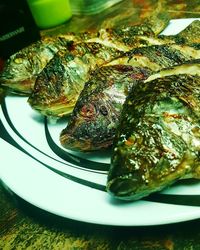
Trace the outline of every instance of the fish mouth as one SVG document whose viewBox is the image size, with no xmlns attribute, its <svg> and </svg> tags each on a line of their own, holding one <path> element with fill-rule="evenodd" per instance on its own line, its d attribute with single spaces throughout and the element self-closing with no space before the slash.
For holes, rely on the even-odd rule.
<svg viewBox="0 0 200 250">
<path fill-rule="evenodd" d="M 91 147 L 91 142 L 89 141 L 85 141 L 77 140 L 72 137 L 68 135 L 63 132 L 61 132 L 60 139 L 61 144 L 65 149 L 78 151 L 89 151 L 89 150 Z"/>
<path fill-rule="evenodd" d="M 61 144 L 65 149 L 82 152 L 93 152 L 99 150 L 105 150 L 109 149 L 112 145 L 112 139 L 105 142 L 102 141 L 94 143 L 91 139 L 87 138 L 88 139 L 84 138 L 78 140 L 78 139 L 69 134 L 65 133 L 65 130 L 63 130 L 60 135 L 60 140 Z"/>
<path fill-rule="evenodd" d="M 150 190 L 146 188 L 144 184 L 139 183 L 138 179 L 132 177 L 134 176 L 130 175 L 132 176 L 126 175 L 122 176 L 116 177 L 114 179 L 108 180 L 106 190 L 107 188 L 107 192 L 112 196 L 119 199 L 129 201 L 135 201 L 140 199 L 148 195 L 149 192 L 147 191 Z"/>
</svg>

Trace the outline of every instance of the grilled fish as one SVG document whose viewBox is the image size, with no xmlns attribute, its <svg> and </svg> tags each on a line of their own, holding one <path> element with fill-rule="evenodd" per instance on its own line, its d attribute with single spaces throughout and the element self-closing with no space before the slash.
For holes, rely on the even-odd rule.
<svg viewBox="0 0 200 250">
<path fill-rule="evenodd" d="M 6 63 L 4 71 L 0 75 L 0 84 L 7 87 L 10 91 L 19 93 L 20 94 L 31 94 L 37 76 L 52 58 L 58 50 L 64 49 L 68 45 L 68 41 L 73 41 L 77 43 L 82 42 L 98 43 L 124 51 L 128 51 L 136 47 L 165 44 L 177 43 L 183 42 L 183 38 L 175 36 L 175 37 L 170 36 L 170 37 L 163 36 L 159 37 L 155 36 L 159 33 L 168 25 L 169 19 L 165 14 L 156 14 L 151 20 L 147 19 L 141 24 L 133 26 L 108 29 L 101 28 L 98 32 L 85 32 L 76 34 L 72 33 L 68 33 L 64 35 L 60 35 L 55 37 L 43 37 L 42 40 L 35 43 L 23 49 L 9 58 Z M 193 25 L 192 28 L 186 28 L 187 37 L 193 37 L 189 34 L 198 34 L 198 25 Z"/>
<path fill-rule="evenodd" d="M 30 94 L 33 88 L 36 79 L 38 75 L 42 70 L 58 51 L 66 48 L 68 44 L 68 41 L 73 41 L 77 43 L 81 42 L 98 43 L 124 51 L 127 51 L 133 48 L 133 44 L 147 44 L 146 37 L 137 38 L 133 39 L 136 35 L 155 35 L 151 27 L 147 25 L 142 24 L 140 25 L 127 27 L 119 29 L 115 28 L 111 29 L 100 29 L 99 31 L 78 33 L 79 34 L 70 33 L 63 35 L 59 35 L 55 37 L 44 37 L 38 42 L 34 43 L 11 56 L 6 62 L 4 70 L 0 75 L 0 84 L 8 88 L 11 92 L 15 92 L 23 94 Z M 166 18 L 162 18 L 160 21 L 158 17 L 159 22 L 162 24 L 159 29 L 159 31 L 167 26 L 169 20 Z M 154 43 L 163 43 L 163 37 L 155 39 Z M 169 39 L 169 43 L 172 38 Z"/>
<path fill-rule="evenodd" d="M 109 147 L 112 143 L 120 113 L 123 103 L 130 88 L 138 79 L 146 79 L 151 71 L 147 68 L 135 67 L 123 65 L 117 65 L 113 66 L 103 67 L 97 70 L 92 74 L 91 79 L 85 86 L 79 97 L 72 114 L 67 127 L 62 131 L 60 139 L 62 145 L 66 148 L 75 150 L 88 151 L 101 149 Z"/>
<path fill-rule="evenodd" d="M 127 57 L 119 58 L 113 61 L 110 66 L 104 66 L 92 74 L 90 79 L 86 84 L 78 99 L 74 109 L 69 119 L 66 127 L 61 133 L 60 140 L 62 145 L 68 149 L 84 151 L 90 151 L 105 148 L 112 145 L 116 127 L 121 113 L 122 107 L 129 90 L 132 86 L 137 84 L 138 79 L 145 79 L 159 70 L 171 67 L 165 72 L 159 72 L 153 77 L 159 77 L 160 75 L 175 74 L 192 70 L 196 70 L 195 66 L 198 67 L 197 61 L 195 65 L 182 65 L 174 69 L 173 66 L 184 63 L 192 58 L 198 58 L 200 51 L 188 46 L 161 46 L 153 46 L 146 48 L 137 49 L 128 54 Z"/>
<path fill-rule="evenodd" d="M 34 43 L 29 46 L 24 48 L 18 52 L 14 54 L 7 60 L 5 64 L 4 69 L 0 74 L 0 84 L 8 88 L 11 92 L 15 92 L 23 94 L 30 94 L 34 85 L 37 76 L 58 51 L 58 50 L 65 49 L 67 45 L 69 40 L 76 40 L 76 37 L 72 34 L 68 34 L 70 35 L 66 35 L 55 37 L 45 37 L 35 43 Z"/>
<path fill-rule="evenodd" d="M 33 90 L 28 100 L 29 104 L 35 109 L 39 111 L 43 114 L 49 116 L 56 116 L 60 117 L 67 114 L 71 112 L 85 83 L 89 78 L 91 71 L 107 62 L 108 62 L 115 58 L 120 56 L 122 52 L 116 49 L 104 46 L 104 45 L 96 43 L 81 43 L 77 44 L 72 44 L 72 45 L 68 52 L 59 51 L 39 75 L 37 79 Z"/>
<path fill-rule="evenodd" d="M 193 59 L 199 59 L 200 57 L 200 44 L 193 44 L 189 45 L 179 44 L 172 44 L 168 45 L 159 45 L 143 47 L 134 49 L 126 53 L 121 57 L 111 61 L 112 62 L 105 64 L 108 65 L 112 65 L 121 64 L 126 65 L 146 67 L 146 66 L 153 70 L 155 72 L 163 68 L 169 67 L 178 64 L 180 64 Z"/>
<path fill-rule="evenodd" d="M 200 79 L 200 70 L 197 75 L 193 75 L 183 74 L 163 77 L 148 82 L 141 82 L 129 92 L 129 95 L 125 102 L 114 142 L 114 146 L 111 161 L 111 167 L 108 174 L 107 189 L 110 194 L 117 198 L 127 200 L 137 200 L 154 192 L 160 191 L 180 179 L 187 178 L 200 178 L 200 160 L 199 156 L 200 152 Z"/>
</svg>

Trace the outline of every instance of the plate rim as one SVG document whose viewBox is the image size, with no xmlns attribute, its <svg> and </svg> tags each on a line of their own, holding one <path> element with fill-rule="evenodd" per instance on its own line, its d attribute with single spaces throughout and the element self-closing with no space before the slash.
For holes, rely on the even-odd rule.
<svg viewBox="0 0 200 250">
<path fill-rule="evenodd" d="M 182 209 L 183 214 L 185 210 L 185 216 L 183 217 L 179 215 L 175 218 L 172 216 L 166 216 L 161 222 L 160 220 L 152 221 L 150 216 L 148 221 L 135 222 L 135 223 L 131 220 L 126 222 L 126 225 L 122 220 L 118 221 L 108 220 L 108 217 L 104 220 L 95 219 L 94 214 L 91 218 L 88 216 L 82 215 L 82 214 L 78 216 L 73 214 L 69 216 L 63 211 L 59 211 L 59 208 L 53 209 L 49 206 L 45 206 L 45 203 L 41 203 L 40 201 L 37 201 L 37 197 L 34 197 L 34 200 L 31 200 L 30 192 L 28 195 L 27 191 L 31 192 L 25 188 L 27 183 L 24 179 L 20 177 L 19 173 L 17 177 L 20 182 L 21 180 L 21 188 L 20 190 L 13 178 L 9 174 L 9 170 L 5 171 L 6 167 L 1 164 L 0 169 L 0 180 L 7 189 L 14 193 L 29 203 L 46 211 L 59 216 L 77 221 L 90 223 L 94 224 L 114 226 L 148 226 L 168 224 L 186 221 L 190 220 L 199 219 L 200 217 L 200 209 L 197 207 L 187 207 L 182 205 L 178 205 L 179 209 Z M 13 146 L 6 142 L 0 137 L 0 145 L 3 149 L 3 152 L 9 150 L 13 152 L 16 156 L 21 154 L 23 161 L 27 162 L 26 155 L 23 155 L 24 153 L 20 151 Z M 42 172 L 44 171 L 46 175 L 50 178 L 60 181 L 64 187 L 69 185 L 63 184 L 67 180 L 62 176 L 56 175 L 54 172 L 53 176 L 50 169 L 43 168 Z M 160 204 L 151 201 L 151 203 L 156 203 L 159 207 L 168 206 L 173 212 L 173 208 L 177 207 L 177 205 L 172 205 Z M 176 20 L 184 20 L 189 23 L 196 19 L 200 20 L 200 18 L 185 18 L 183 19 L 173 19 L 169 22 Z M 9 164 L 12 159 L 6 160 L 6 154 L 3 154 L 4 164 L 8 160 Z M 91 193 L 94 192 L 95 191 L 90 188 Z M 28 177 L 28 173 L 25 173 L 26 177 Z M 97 192 L 103 192 L 98 190 L 94 190 Z M 27 171 L 30 170 L 30 168 L 27 168 Z M 144 201 L 139 201 L 140 204 Z M 40 165 L 38 162 L 36 165 Z M 39 168 L 35 172 L 36 174 Z M 75 185 L 80 185 L 79 183 Z M 38 171 L 41 172 L 41 169 Z M 42 183 L 39 184 L 42 185 Z"/>
</svg>

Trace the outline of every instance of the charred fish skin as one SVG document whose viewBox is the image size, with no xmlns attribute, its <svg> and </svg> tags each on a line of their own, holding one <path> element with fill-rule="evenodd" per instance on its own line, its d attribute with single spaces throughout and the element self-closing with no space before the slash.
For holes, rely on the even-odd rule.
<svg viewBox="0 0 200 250">
<path fill-rule="evenodd" d="M 146 67 L 150 68 L 154 72 L 158 71 L 162 69 L 181 64 L 187 61 L 200 58 L 200 53 L 199 44 L 184 45 L 182 44 L 166 44 L 162 45 L 154 45 L 145 47 L 137 48 L 134 49 L 123 54 L 125 55 L 112 61 L 106 65 L 110 65 L 123 64 L 134 66 L 141 67 Z"/>
<path fill-rule="evenodd" d="M 82 151 L 93 151 L 107 148 L 111 146 L 114 137 L 117 124 L 122 106 L 130 88 L 136 83 L 138 79 L 145 79 L 149 76 L 151 71 L 147 68 L 140 68 L 123 65 L 117 65 L 113 66 L 103 67 L 95 71 L 94 71 L 89 81 L 85 85 L 84 89 L 81 93 L 70 118 L 67 126 L 61 133 L 60 140 L 62 146 L 68 149 Z"/>
<path fill-rule="evenodd" d="M 18 94 L 22 94 L 29 95 L 32 90 L 37 76 L 57 52 L 65 46 L 68 41 L 73 41 L 77 43 L 84 42 L 92 43 L 97 42 L 118 49 L 122 51 L 127 51 L 136 46 L 145 45 L 152 43 L 148 41 L 147 37 L 138 38 L 140 37 L 135 37 L 140 34 L 145 35 L 154 34 L 152 27 L 142 24 L 136 26 L 108 29 L 101 29 L 100 31 L 90 32 L 85 32 L 77 34 L 71 33 L 59 35 L 55 37 L 44 37 L 39 41 L 25 48 L 13 55 L 7 60 L 4 71 L 1 73 L 0 78 L 1 85 L 6 87 L 12 92 L 17 92 Z M 167 26 L 167 18 L 163 19 L 159 17 L 157 19 L 162 23 L 162 27 Z M 151 39 L 155 44 L 162 42 L 163 39 Z M 106 36 L 108 40 L 106 43 Z M 130 41 L 135 40 L 132 42 Z"/>
<path fill-rule="evenodd" d="M 103 42 L 108 41 L 112 44 L 116 46 L 123 48 L 124 51 L 128 51 L 134 48 L 139 47 L 155 45 L 168 44 L 174 44 L 172 43 L 181 44 L 191 44 L 196 43 L 196 44 L 200 43 L 199 36 L 200 38 L 200 21 L 198 20 L 194 21 L 178 34 L 169 36 L 159 35 L 166 27 L 169 23 L 169 17 L 165 14 L 159 13 L 161 17 L 157 17 L 146 20 L 144 23 L 137 25 L 133 26 L 105 29 L 101 29 L 98 36 L 99 42 Z"/>
<path fill-rule="evenodd" d="M 194 76 L 182 74 L 183 75 L 174 75 L 156 79 L 148 83 L 142 82 L 131 92 L 125 102 L 116 135 L 111 162 L 111 167 L 108 175 L 107 190 L 113 196 L 120 199 L 129 200 L 137 200 L 150 194 L 161 190 L 182 178 L 200 178 L 200 159 L 199 155 L 200 151 L 200 88 L 200 75 L 194 75 Z"/>
<path fill-rule="evenodd" d="M 198 57 L 198 49 L 197 51 L 192 47 L 184 46 L 180 45 L 174 49 L 167 45 L 163 46 L 153 46 L 146 48 L 137 49 L 132 52 L 123 61 L 121 57 L 108 64 L 113 66 L 104 66 L 97 71 L 94 71 L 90 80 L 85 86 L 78 99 L 74 110 L 65 129 L 61 132 L 60 140 L 63 147 L 73 150 L 84 151 L 92 151 L 106 148 L 112 146 L 113 140 L 115 135 L 115 131 L 125 99 L 128 94 L 128 89 L 137 84 L 139 79 L 145 80 L 148 77 L 157 77 L 169 74 L 191 73 L 192 70 L 197 71 L 199 68 L 199 60 L 186 61 L 190 58 Z M 96 111 L 103 105 L 107 111 L 104 115 Z M 116 97 L 118 97 L 117 106 L 115 104 Z M 87 116 L 87 111 L 91 116 L 89 119 Z M 184 50 L 184 54 L 180 53 L 180 50 Z M 125 70 L 120 72 L 120 67 Z M 118 86 L 120 81 L 121 88 Z M 157 72 L 158 68 L 161 71 Z M 112 117 L 110 114 L 112 112 Z"/>
<path fill-rule="evenodd" d="M 139 63 L 142 64 L 147 64 L 153 69 L 151 70 L 157 71 L 163 68 L 165 68 L 180 64 L 193 59 L 198 59 L 200 56 L 200 52 L 199 48 L 197 44 L 192 44 L 191 46 L 187 45 L 172 44 L 168 45 L 164 45 L 152 46 L 141 48 L 137 48 L 129 52 L 127 52 L 127 56 L 129 56 L 129 60 L 128 61 L 131 65 Z"/>
<path fill-rule="evenodd" d="M 36 78 L 38 75 L 46 65 L 60 49 L 67 47 L 68 42 L 67 37 L 72 40 L 72 36 L 64 36 L 60 37 L 55 37 L 57 38 L 49 37 L 45 37 L 33 44 L 25 48 L 14 54 L 6 61 L 4 69 L 0 74 L 0 82 L 1 86 L 8 88 L 11 92 L 15 92 L 19 94 L 29 95 L 33 88 Z"/>
<path fill-rule="evenodd" d="M 49 116 L 61 117 L 70 113 L 72 110 L 85 83 L 88 79 L 92 70 L 115 58 L 120 56 L 122 52 L 116 49 L 105 46 L 101 44 L 95 43 L 80 43 L 78 44 L 73 44 L 69 47 L 67 52 L 59 51 L 54 58 L 53 58 L 39 75 L 37 78 L 33 91 L 28 100 L 28 101 L 32 108 L 40 112 L 44 115 Z"/>
</svg>

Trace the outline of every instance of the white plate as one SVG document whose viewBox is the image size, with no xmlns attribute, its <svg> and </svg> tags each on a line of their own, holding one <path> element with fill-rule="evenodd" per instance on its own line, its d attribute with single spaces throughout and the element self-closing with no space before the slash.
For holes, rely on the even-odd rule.
<svg viewBox="0 0 200 250">
<path fill-rule="evenodd" d="M 0 176 L 2 181 L 8 188 L 28 202 L 38 207 L 57 215 L 76 220 L 98 224 L 124 226 L 134 226 L 166 224 L 190 220 L 200 218 L 200 183 L 196 181 L 182 182 L 175 185 L 158 194 L 149 197 L 149 198 L 135 202 L 124 202 L 118 201 L 110 197 L 105 191 L 105 187 L 107 175 L 106 169 L 109 165 L 109 152 L 103 154 L 99 152 L 95 154 L 75 154 L 62 149 L 58 140 L 60 131 L 66 126 L 65 121 L 60 121 L 56 124 L 50 123 L 30 108 L 25 97 L 10 96 L 6 98 L 0 111 L 0 135 L 6 140 L 0 139 Z M 167 35 L 176 33 L 176 31 L 184 28 L 194 19 L 185 19 L 183 20 L 171 20 L 169 27 L 165 30 Z"/>
</svg>

